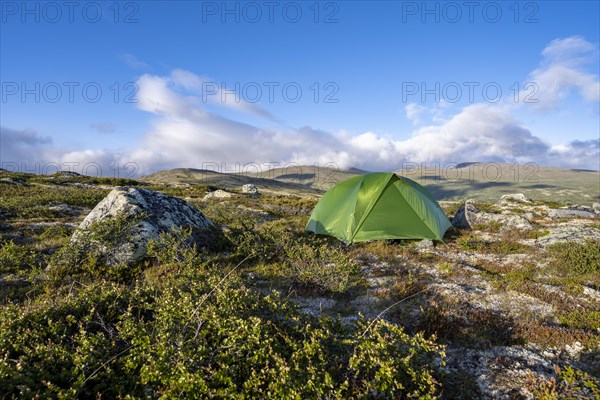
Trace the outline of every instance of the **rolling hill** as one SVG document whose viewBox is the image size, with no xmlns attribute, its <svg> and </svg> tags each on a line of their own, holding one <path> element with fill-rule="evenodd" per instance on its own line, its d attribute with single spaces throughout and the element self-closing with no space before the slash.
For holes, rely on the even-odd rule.
<svg viewBox="0 0 600 400">
<path fill-rule="evenodd" d="M 439 200 L 452 201 L 470 198 L 485 201 L 496 199 L 503 194 L 521 192 L 532 199 L 574 204 L 590 204 L 600 201 L 600 172 L 588 170 L 573 170 L 549 167 L 543 167 L 532 164 L 520 164 L 477 162 L 471 162 L 445 167 L 440 165 L 433 167 L 408 162 L 394 172 L 411 179 L 423 185 Z M 188 168 L 181 168 L 156 172 L 141 179 L 146 181 L 192 183 L 233 189 L 249 183 L 256 185 L 263 192 L 277 194 L 290 194 L 304 196 L 318 196 L 337 183 L 348 178 L 369 172 L 355 168 L 344 170 L 328 167 L 301 166 L 261 171 L 250 171 L 243 173 L 222 173 L 213 171 Z"/>
</svg>

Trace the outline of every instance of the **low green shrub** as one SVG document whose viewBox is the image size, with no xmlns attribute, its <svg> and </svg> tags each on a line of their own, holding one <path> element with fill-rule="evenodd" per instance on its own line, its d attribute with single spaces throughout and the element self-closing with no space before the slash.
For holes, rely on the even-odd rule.
<svg viewBox="0 0 600 400">
<path fill-rule="evenodd" d="M 52 280 L 58 282 L 67 277 L 84 277 L 88 279 L 107 278 L 120 282 L 128 282 L 135 278 L 140 271 L 141 261 L 132 266 L 121 263 L 114 265 L 107 265 L 107 255 L 121 246 L 127 246 L 133 234 L 133 228 L 144 215 L 139 215 L 135 217 L 118 216 L 94 223 L 85 229 L 76 231 L 73 239 L 53 254 L 49 262 L 49 273 Z"/>
<path fill-rule="evenodd" d="M 0 272 L 8 272 L 13 273 L 22 270 L 26 270 L 36 266 L 36 256 L 34 251 L 22 245 L 17 245 L 12 241 L 4 243 L 0 249 Z"/>
<path fill-rule="evenodd" d="M 530 247 L 522 244 L 513 239 L 507 238 L 503 238 L 497 241 L 491 241 L 483 240 L 470 233 L 462 235 L 456 239 L 456 243 L 462 251 L 477 252 L 504 254 L 512 254 L 521 253 L 529 251 Z"/>
<path fill-rule="evenodd" d="M 599 330 L 600 332 L 600 311 L 587 309 L 574 309 L 576 310 L 562 312 L 559 316 L 559 320 L 561 324 L 571 328 L 580 329 L 586 329 L 594 331 Z"/>
<path fill-rule="evenodd" d="M 130 346 L 118 332 L 117 324 L 122 315 L 138 301 L 143 303 L 142 293 L 112 284 L 95 284 L 83 288 L 73 295 L 56 297 L 56 292 L 42 297 L 27 306 L 5 305 L 0 308 L 0 387 L 5 398 L 72 398 L 78 395 L 85 398 L 93 398 L 98 396 L 114 398 L 127 393 L 142 395 L 137 389 L 136 378 L 130 375 L 121 359 L 115 357 Z"/>
<path fill-rule="evenodd" d="M 439 393 L 440 380 L 434 366 L 443 363 L 443 348 L 419 335 L 409 336 L 398 327 L 379 320 L 368 328 L 368 321 L 361 321 L 350 328 L 326 319 L 317 319 L 297 313 L 294 308 L 274 295 L 265 297 L 242 286 L 234 279 L 226 281 L 214 277 L 205 282 L 192 283 L 184 290 L 174 287 L 166 289 L 155 302 L 154 319 L 142 322 L 133 314 L 125 314 L 122 326 L 123 335 L 134 345 L 126 356 L 129 369 L 138 372 L 146 393 L 167 397 L 185 397 L 208 393 L 217 398 L 338 398 L 419 396 L 434 399 Z"/>
<path fill-rule="evenodd" d="M 343 293 L 364 283 L 361 267 L 342 249 L 333 247 L 325 243 L 309 243 L 300 240 L 284 244 L 284 256 L 282 263 L 284 276 L 291 281 L 314 293 L 321 294 L 328 292 L 337 293 Z"/>
<path fill-rule="evenodd" d="M 600 384 L 597 379 L 578 369 L 568 366 L 562 368 L 556 366 L 554 367 L 556 375 L 547 380 L 541 381 L 531 377 L 529 382 L 530 390 L 536 399 L 545 400 L 600 398 Z"/>
<path fill-rule="evenodd" d="M 553 259 L 552 263 L 562 274 L 574 274 L 578 275 L 595 274 L 600 273 L 600 245 L 597 241 L 587 240 L 584 244 L 576 243 L 559 243 L 548 247 L 550 255 Z"/>
<path fill-rule="evenodd" d="M 237 265 L 203 259 L 187 245 L 185 231 L 164 235 L 150 246 L 150 270 L 162 267 L 164 274 L 151 280 L 141 276 L 129 285 L 111 281 L 99 276 L 90 282 L 69 281 L 26 303 L 0 306 L 0 384 L 3 396 L 25 398 L 142 398 L 192 398 L 196 397 L 245 398 L 438 398 L 441 391 L 441 381 L 438 370 L 444 361 L 444 348 L 419 334 L 411 336 L 399 327 L 380 320 L 373 322 L 362 319 L 351 325 L 299 313 L 295 307 L 274 293 L 268 296 L 248 288 L 237 273 Z"/>
<path fill-rule="evenodd" d="M 481 251 L 486 247 L 487 243 L 469 233 L 470 234 L 464 234 L 457 238 L 456 243 L 460 248 L 461 250 L 466 251 L 472 252 L 477 251 Z"/>
</svg>

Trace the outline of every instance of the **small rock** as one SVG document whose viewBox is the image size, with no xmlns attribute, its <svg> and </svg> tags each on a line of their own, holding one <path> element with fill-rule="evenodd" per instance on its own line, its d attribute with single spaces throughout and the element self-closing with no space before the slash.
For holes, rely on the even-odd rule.
<svg viewBox="0 0 600 400">
<path fill-rule="evenodd" d="M 224 190 L 219 189 L 217 190 L 209 193 L 205 195 L 202 201 L 206 201 L 212 199 L 217 199 L 230 198 L 232 197 L 232 193 L 224 191 Z"/>
<path fill-rule="evenodd" d="M 570 357 L 578 359 L 581 353 L 584 349 L 584 347 L 580 342 L 576 341 L 571 345 L 567 345 L 565 346 L 565 350 Z"/>
<path fill-rule="evenodd" d="M 595 212 L 600 213 L 600 203 L 593 203 L 592 208 Z"/>
<path fill-rule="evenodd" d="M 370 288 L 379 288 L 387 286 L 392 284 L 394 278 L 390 276 L 384 276 L 382 277 L 371 277 L 366 279 L 367 284 L 368 283 Z"/>
<path fill-rule="evenodd" d="M 497 204 L 500 205 L 512 205 L 516 203 L 529 203 L 532 201 L 531 200 L 521 193 L 513 193 L 515 194 L 511 194 L 503 195 L 500 199 Z"/>
<path fill-rule="evenodd" d="M 242 193 L 247 194 L 253 194 L 251 195 L 259 194 L 257 187 L 253 184 L 246 184 L 242 186 Z"/>
<path fill-rule="evenodd" d="M 415 247 L 419 250 L 424 250 L 433 249 L 434 247 L 434 245 L 433 240 L 429 239 L 424 239 L 416 243 Z"/>
<path fill-rule="evenodd" d="M 75 210 L 71 207 L 69 205 L 62 203 L 58 204 L 52 205 L 49 208 L 49 210 L 65 215 L 77 215 L 81 212 Z"/>
</svg>

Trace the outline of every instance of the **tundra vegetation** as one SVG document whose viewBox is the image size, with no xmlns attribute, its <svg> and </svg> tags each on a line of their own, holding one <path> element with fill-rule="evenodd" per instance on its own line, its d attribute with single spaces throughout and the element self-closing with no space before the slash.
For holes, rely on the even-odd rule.
<svg viewBox="0 0 600 400">
<path fill-rule="evenodd" d="M 540 246 L 537 241 L 569 222 L 600 231 L 598 220 L 552 221 L 545 217 L 550 204 L 532 203 L 533 211 L 514 203 L 503 210 L 516 215 L 533 212 L 534 230 L 524 231 L 494 224 L 447 232 L 444 242 L 421 246 L 413 241 L 377 241 L 346 245 L 336 240 L 302 231 L 316 199 L 295 196 L 234 194 L 231 198 L 200 201 L 213 186 L 62 175 L 41 176 L 0 171 L 0 389 L 3 398 L 198 398 L 492 398 L 598 398 L 600 366 L 600 246 L 596 238 Z M 178 229 L 149 243 L 147 258 L 132 265 L 107 265 L 96 243 L 127 240 L 132 220 L 118 219 L 93 225 L 87 238 L 72 247 L 70 239 L 85 215 L 117 185 L 142 187 L 186 199 L 225 232 L 221 242 L 207 250 L 189 244 L 190 230 Z M 479 204 L 481 211 L 501 212 L 494 204 Z M 450 216 L 461 204 L 449 203 L 443 205 Z"/>
</svg>

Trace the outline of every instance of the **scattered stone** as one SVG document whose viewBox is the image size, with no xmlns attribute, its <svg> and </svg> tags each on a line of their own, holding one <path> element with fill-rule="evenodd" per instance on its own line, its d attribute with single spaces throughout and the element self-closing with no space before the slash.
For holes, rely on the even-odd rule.
<svg viewBox="0 0 600 400">
<path fill-rule="evenodd" d="M 117 240 L 109 245 L 103 243 L 98 245 L 105 256 L 108 265 L 115 265 L 121 263 L 129 264 L 140 260 L 146 256 L 148 242 L 153 239 L 157 239 L 162 232 L 170 232 L 179 227 L 192 227 L 192 239 L 200 246 L 209 245 L 215 234 L 214 224 L 199 211 L 194 208 L 183 200 L 146 189 L 137 188 L 119 187 L 110 192 L 86 217 L 72 237 L 70 242 L 77 242 L 88 233 L 91 225 L 103 221 L 118 217 L 129 219 L 139 218 L 130 228 L 130 237 L 125 241 Z"/>
<path fill-rule="evenodd" d="M 434 247 L 434 245 L 433 240 L 429 239 L 424 239 L 416 243 L 415 248 L 418 250 L 426 250 L 433 249 Z"/>
<path fill-rule="evenodd" d="M 63 178 L 70 177 L 77 177 L 82 176 L 81 174 L 71 171 L 67 171 L 63 170 L 54 174 L 54 177 L 65 177 Z"/>
<path fill-rule="evenodd" d="M 600 213 L 600 203 L 593 203 L 592 208 L 595 212 Z"/>
<path fill-rule="evenodd" d="M 500 200 L 496 203 L 497 205 L 502 206 L 519 204 L 526 203 L 524 204 L 531 203 L 531 199 L 527 198 L 524 194 L 520 193 L 516 193 L 512 194 L 509 194 L 501 196 Z"/>
<path fill-rule="evenodd" d="M 582 225 L 560 225 L 562 226 L 550 227 L 547 229 L 551 232 L 544 236 L 537 238 L 535 242 L 538 245 L 544 247 L 560 243 L 569 242 L 573 242 L 583 244 L 588 239 L 596 241 L 600 241 L 600 229 L 594 227 Z"/>
<path fill-rule="evenodd" d="M 569 356 L 573 358 L 578 359 L 581 353 L 585 349 L 580 342 L 576 341 L 571 345 L 567 345 L 565 346 L 565 350 Z"/>
<path fill-rule="evenodd" d="M 464 205 L 459 208 L 454 217 L 452 222 L 455 227 L 465 229 L 473 229 L 476 225 L 484 226 L 492 224 L 500 224 L 502 230 L 509 230 L 513 229 L 524 230 L 529 230 L 533 229 L 533 226 L 525 216 L 521 215 L 499 214 L 488 213 L 480 211 L 473 205 L 471 200 L 467 200 Z"/>
<path fill-rule="evenodd" d="M 594 208 L 580 205 L 572 205 L 574 206 L 565 207 L 557 209 L 551 209 L 548 214 L 548 217 L 552 219 L 569 218 L 600 218 L 600 211 L 596 211 Z"/>
<path fill-rule="evenodd" d="M 12 179 L 12 178 L 7 177 L 5 178 L 1 178 L 0 181 L 2 183 L 13 184 L 17 185 L 21 183 Z"/>
<path fill-rule="evenodd" d="M 232 197 L 232 193 L 224 191 L 225 190 L 218 189 L 218 190 L 211 192 L 207 193 L 203 198 L 202 201 L 207 201 L 211 199 L 219 199 L 230 198 Z"/>
<path fill-rule="evenodd" d="M 391 285 L 393 283 L 394 279 L 393 277 L 389 276 L 384 276 L 380 277 L 375 277 L 367 278 L 366 281 L 371 289 L 375 289 L 380 288 Z"/>
<path fill-rule="evenodd" d="M 246 184 L 242 186 L 242 193 L 247 194 L 255 195 L 259 194 L 259 192 L 257 188 L 254 184 Z"/>
<path fill-rule="evenodd" d="M 64 186 L 68 186 L 80 188 L 84 188 L 99 187 L 94 185 L 86 184 L 78 182 L 69 182 L 64 184 L 66 185 Z"/>
<path fill-rule="evenodd" d="M 80 209 L 75 209 L 68 205 L 69 204 L 60 203 L 49 206 L 49 210 L 59 214 L 64 215 L 74 216 L 78 215 L 83 211 Z"/>
</svg>

